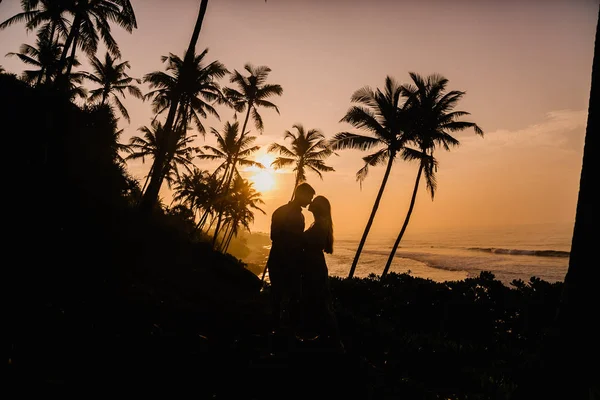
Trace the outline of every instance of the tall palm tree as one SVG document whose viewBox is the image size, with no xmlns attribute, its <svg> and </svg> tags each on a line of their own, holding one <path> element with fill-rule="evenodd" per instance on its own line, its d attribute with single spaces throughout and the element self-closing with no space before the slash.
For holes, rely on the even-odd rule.
<svg viewBox="0 0 600 400">
<path fill-rule="evenodd" d="M 246 134 L 247 124 L 251 114 L 257 129 L 262 134 L 264 127 L 262 118 L 258 111 L 259 107 L 273 109 L 279 114 L 279 108 L 267 99 L 273 96 L 281 96 L 283 92 L 282 87 L 278 84 L 270 84 L 266 83 L 268 76 L 271 70 L 268 66 L 254 66 L 247 62 L 243 68 L 250 74 L 246 77 L 235 69 L 229 81 L 237 85 L 237 89 L 226 87 L 223 92 L 236 112 L 246 112 L 242 129 L 242 136 Z M 226 188 L 230 185 L 233 174 L 230 174 L 226 182 Z M 237 162 L 237 156 L 233 162 L 234 169 Z"/>
<path fill-rule="evenodd" d="M 157 202 L 160 189 L 162 182 L 162 175 L 160 171 L 164 168 L 167 160 L 167 146 L 162 146 L 154 161 L 155 168 L 153 168 L 152 174 L 148 189 L 144 194 L 140 206 L 142 213 L 149 215 L 153 210 Z M 184 70 L 191 69 L 195 58 L 195 49 L 199 36 L 209 0 L 202 0 L 200 6 L 193 33 L 183 61 Z M 180 100 L 181 94 L 183 90 L 183 80 L 174 88 L 170 102 L 169 109 L 164 126 L 165 136 L 163 140 L 167 143 L 172 141 L 177 142 L 177 140 L 172 140 L 170 136 L 174 136 L 173 127 Z"/>
<path fill-rule="evenodd" d="M 300 183 L 306 180 L 305 168 L 310 169 L 323 179 L 322 172 L 327 172 L 336 171 L 332 167 L 325 164 L 323 160 L 330 156 L 333 152 L 329 146 L 322 132 L 317 129 L 311 129 L 306 132 L 302 124 L 294 124 L 293 126 L 297 131 L 297 135 L 287 130 L 284 132 L 284 139 L 291 139 L 291 149 L 277 143 L 273 143 L 269 146 L 267 151 L 279 153 L 281 156 L 276 158 L 271 165 L 277 168 L 282 168 L 286 166 L 294 165 L 295 177 L 294 189 L 292 191 L 292 198 L 296 186 Z"/>
<path fill-rule="evenodd" d="M 230 72 L 225 67 L 220 61 L 213 61 L 205 66 L 204 59 L 209 49 L 205 49 L 201 54 L 194 56 L 190 65 L 184 67 L 184 61 L 179 57 L 173 54 L 161 58 L 166 65 L 166 72 L 160 71 L 151 72 L 144 76 L 144 82 L 149 83 L 151 91 L 145 95 L 143 99 L 152 99 L 153 111 L 158 115 L 169 109 L 174 99 L 178 97 L 179 111 L 177 121 L 187 127 L 190 122 L 194 122 L 196 128 L 203 136 L 206 131 L 201 119 L 205 119 L 209 113 L 219 119 L 219 115 L 213 106 L 214 102 L 223 103 L 225 100 L 218 81 Z"/>
<path fill-rule="evenodd" d="M 130 138 L 130 141 L 128 146 L 130 154 L 124 160 L 132 160 L 141 159 L 143 164 L 146 157 L 154 158 L 158 154 L 162 141 L 162 135 L 164 135 L 164 129 L 161 123 L 157 121 L 153 121 L 150 128 L 146 126 L 142 126 L 138 130 L 144 134 L 143 137 L 134 136 Z M 193 165 L 192 161 L 196 153 L 200 152 L 199 148 L 191 145 L 195 139 L 195 135 L 188 136 L 184 135 L 180 135 L 180 139 L 176 148 L 175 154 L 170 163 L 164 177 L 170 187 L 180 176 L 178 165 L 182 165 L 189 173 Z M 142 191 L 142 194 L 146 188 L 149 178 L 152 172 L 152 167 L 146 178 Z"/>
<path fill-rule="evenodd" d="M 130 65 L 128 61 L 116 63 L 117 58 L 113 58 L 107 51 L 103 64 L 96 56 L 90 57 L 90 63 L 95 73 L 84 73 L 85 79 L 89 80 L 101 86 L 100 87 L 90 91 L 89 102 L 97 102 L 100 98 L 100 104 L 105 104 L 111 100 L 117 107 L 125 119 L 130 123 L 130 117 L 127 110 L 118 97 L 117 93 L 124 97 L 126 89 L 130 95 L 139 99 L 143 99 L 143 95 L 138 86 L 131 82 L 141 83 L 141 80 L 133 78 L 127 75 L 126 70 Z"/>
<path fill-rule="evenodd" d="M 116 57 L 120 57 L 120 51 L 118 45 L 112 36 L 110 22 L 114 22 L 130 33 L 137 27 L 136 17 L 130 0 L 74 0 L 72 6 L 67 10 L 72 14 L 73 18 L 64 46 L 60 62 L 60 75 L 69 75 L 73 64 L 67 61 L 68 52 L 71 51 L 71 57 L 75 56 L 78 47 L 90 56 L 94 57 L 101 37 L 108 51 Z"/>
<path fill-rule="evenodd" d="M 367 176 L 370 166 L 387 165 L 382 182 L 351 267 L 348 278 L 353 277 L 357 264 L 381 200 L 394 161 L 397 155 L 402 152 L 409 138 L 404 130 L 405 118 L 400 102 L 402 88 L 393 78 L 387 76 L 385 80 L 385 86 L 383 90 L 379 89 L 374 90 L 367 86 L 355 91 L 351 97 L 351 101 L 358 104 L 350 107 L 346 114 L 340 121 L 349 123 L 356 128 L 365 131 L 369 136 L 346 132 L 340 132 L 335 135 L 330 143 L 332 150 L 353 149 L 365 151 L 377 148 L 377 151 L 363 158 L 365 165 L 356 173 L 357 179 L 361 184 Z"/>
<path fill-rule="evenodd" d="M 417 149 L 405 148 L 404 159 L 409 160 L 419 160 L 419 166 L 409 208 L 400 232 L 394 244 L 380 279 L 385 278 L 393 260 L 397 249 L 409 222 L 414 206 L 421 176 L 424 172 L 426 185 L 433 201 L 436 185 L 435 172 L 437 172 L 437 162 L 433 156 L 434 151 L 438 145 L 448 151 L 451 146 L 458 146 L 460 142 L 450 134 L 473 128 L 476 134 L 483 136 L 483 130 L 474 122 L 460 121 L 459 118 L 470 113 L 463 111 L 454 111 L 455 106 L 466 92 L 460 91 L 445 91 L 449 80 L 437 73 L 424 78 L 412 71 L 409 75 L 414 83 L 401 86 L 403 94 L 406 99 L 405 105 L 408 122 L 406 128 L 411 138 L 411 144 L 415 145 Z"/>
</svg>

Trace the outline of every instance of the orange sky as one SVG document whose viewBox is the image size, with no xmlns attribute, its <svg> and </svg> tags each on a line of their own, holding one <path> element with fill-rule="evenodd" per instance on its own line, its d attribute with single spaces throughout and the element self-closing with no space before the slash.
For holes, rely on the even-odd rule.
<svg viewBox="0 0 600 400">
<path fill-rule="evenodd" d="M 382 86 L 386 75 L 407 83 L 409 70 L 424 75 L 438 72 L 450 79 L 449 89 L 468 92 L 457 108 L 473 113 L 468 119 L 479 124 L 485 132 L 483 139 L 469 130 L 455 135 L 462 145 L 449 152 L 438 151 L 438 186 L 434 202 L 422 186 L 407 232 L 478 226 L 511 225 L 547 222 L 570 222 L 574 220 L 589 95 L 595 26 L 598 14 L 598 0 L 530 1 L 379 1 L 210 0 L 197 49 L 209 48 L 208 61 L 218 59 L 230 69 L 242 70 L 245 62 L 272 67 L 269 82 L 283 85 L 284 96 L 273 99 L 282 112 L 262 110 L 265 132 L 256 141 L 265 147 L 276 141 L 283 144 L 283 132 L 295 123 L 322 130 L 328 138 L 352 127 L 338 122 L 350 105 L 350 94 L 364 85 Z M 113 32 L 125 60 L 131 61 L 131 76 L 140 77 L 149 72 L 163 69 L 159 56 L 173 52 L 181 56 L 189 43 L 200 0 L 132 0 L 140 27 L 130 35 L 115 26 Z M 343 151 L 327 160 L 337 171 L 325 174 L 323 182 L 309 172 L 309 183 L 331 200 L 337 236 L 361 237 L 385 169 L 372 168 L 361 189 L 354 176 L 363 164 L 360 151 Z M 371 235 L 396 235 L 405 217 L 418 165 L 398 161 L 393 168 Z M 289 199 L 294 178 L 291 173 L 275 174 L 276 186 L 263 194 L 266 216 L 257 213 L 254 231 L 268 231 L 271 211 Z M 128 98 L 125 102 L 132 118 L 130 125 L 122 121 L 124 143 L 152 118 L 150 104 Z M 16 51 L 22 42 L 35 43 L 34 33 L 26 34 L 23 25 L 16 25 L 0 32 L 0 54 Z M 0 3 L 1 22 L 19 11 L 19 2 L 15 0 Z M 204 126 L 221 129 L 225 121 L 232 119 L 233 111 L 220 107 L 221 122 L 211 117 Z M 19 73 L 24 66 L 14 57 L 0 60 L 6 70 Z M 151 164 L 130 163 L 129 172 L 142 179 Z M 215 144 L 210 134 L 197 145 Z M 198 160 L 199 168 L 214 168 Z"/>
</svg>

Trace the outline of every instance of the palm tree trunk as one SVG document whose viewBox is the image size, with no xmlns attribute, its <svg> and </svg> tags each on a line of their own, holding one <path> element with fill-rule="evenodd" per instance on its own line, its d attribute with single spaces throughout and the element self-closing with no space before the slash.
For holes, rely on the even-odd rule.
<svg viewBox="0 0 600 400">
<path fill-rule="evenodd" d="M 423 168 L 423 164 L 420 164 L 411 200 L 409 208 L 400 232 L 395 242 L 386 264 L 380 279 L 383 280 L 387 274 L 394 258 L 396 252 L 399 244 L 404 234 L 410 219 L 414 206 L 418 189 L 419 183 Z"/>
<path fill-rule="evenodd" d="M 147 176 L 146 175 L 146 179 L 141 191 L 141 192 L 143 196 L 144 191 L 145 191 L 150 177 L 153 169 L 154 167 L 154 165 L 152 165 L 150 170 Z"/>
<path fill-rule="evenodd" d="M 375 202 L 370 216 L 367 224 L 364 231 L 356 253 L 350 270 L 348 278 L 353 278 L 355 270 L 361 253 L 372 224 L 385 188 L 391 169 L 395 157 L 395 153 L 391 153 L 389 159 L 388 164 Z"/>
<path fill-rule="evenodd" d="M 64 75 L 65 79 L 65 82 L 68 82 L 68 79 L 70 75 L 72 68 L 73 65 L 75 61 L 76 49 L 79 37 L 79 35 L 76 35 L 73 41 L 73 45 L 71 50 L 71 54 L 68 60 L 67 61 L 67 69 Z"/>
<path fill-rule="evenodd" d="M 295 184 L 292 191 L 292 195 L 290 201 L 293 200 L 296 188 L 299 184 L 301 173 L 301 168 L 303 168 L 303 164 L 302 166 L 300 162 L 297 167 L 297 171 L 295 180 Z"/>
<path fill-rule="evenodd" d="M 231 183 L 234 174 L 235 168 L 238 160 L 239 148 L 238 150 L 235 154 L 232 162 L 231 167 L 227 181 L 227 183 L 225 187 L 229 187 Z M 240 135 L 240 143 L 242 139 L 243 139 L 249 118 L 250 111 L 253 105 L 249 104 L 248 107 L 244 122 Z"/>
<path fill-rule="evenodd" d="M 209 209 L 206 209 L 200 219 L 193 232 L 191 233 L 195 233 L 197 230 L 202 228 L 208 217 L 209 211 Z"/>
<path fill-rule="evenodd" d="M 56 81 L 58 84 L 63 74 L 63 69 L 65 68 L 70 47 L 78 36 L 79 34 L 79 29 L 81 22 L 81 18 L 80 14 L 76 14 L 70 29 L 69 34 L 66 39 L 58 66 Z M 75 43 L 73 47 L 76 47 L 76 43 Z"/>
<path fill-rule="evenodd" d="M 214 223 L 216 220 L 215 218 L 211 218 L 211 221 L 208 227 L 207 228 L 206 232 L 208 235 L 208 233 L 212 227 Z"/>
<path fill-rule="evenodd" d="M 227 251 L 232 239 L 234 235 L 234 231 L 233 228 L 230 232 L 225 248 L 223 252 L 225 253 Z"/>
<path fill-rule="evenodd" d="M 141 211 L 147 215 L 151 214 L 158 198 L 163 179 L 163 174 L 165 167 L 167 149 L 167 145 L 172 134 L 171 133 L 176 112 L 178 108 L 180 99 L 180 90 L 176 88 L 169 110 L 168 116 L 164 126 L 163 135 L 163 146 L 159 147 L 157 156 L 154 161 L 154 165 L 158 166 L 154 170 L 147 190 L 140 205 Z M 184 68 L 192 63 L 196 46 L 204 17 L 207 9 L 208 0 L 202 0 L 197 19 L 187 52 L 184 59 Z"/>
<path fill-rule="evenodd" d="M 597 263 L 597 233 L 600 222 L 598 215 L 598 196 L 595 190 L 598 180 L 598 167 L 600 124 L 600 77 L 598 73 L 600 69 L 600 10 L 599 10 L 596 30 L 587 121 L 578 196 L 568 269 L 564 280 L 563 291 L 555 322 L 557 330 L 553 341 L 546 346 L 547 359 L 555 361 L 548 368 L 549 378 L 560 385 L 552 385 L 563 398 L 582 399 L 593 398 L 598 389 L 598 366 L 588 367 L 595 364 L 599 349 L 596 324 L 598 312 L 598 302 L 597 287 L 600 276 Z"/>
<path fill-rule="evenodd" d="M 56 27 L 56 23 L 54 22 L 53 21 L 51 31 L 48 39 L 51 47 L 58 44 L 58 37 L 55 44 L 54 38 Z M 44 73 L 41 75 L 45 75 L 45 82 L 47 85 L 50 81 L 50 68 L 44 68 Z M 38 82 L 38 86 L 41 82 L 41 77 L 39 81 Z"/>
<path fill-rule="evenodd" d="M 45 74 L 47 69 L 46 67 L 42 67 L 42 68 L 39 75 L 35 86 L 40 86 L 40 85 Z"/>
<path fill-rule="evenodd" d="M 231 222 L 229 223 L 225 223 L 223 226 L 223 232 L 222 239 L 218 247 L 220 251 L 223 251 L 224 250 L 228 235 L 229 235 L 230 230 L 232 230 L 232 224 Z"/>
</svg>

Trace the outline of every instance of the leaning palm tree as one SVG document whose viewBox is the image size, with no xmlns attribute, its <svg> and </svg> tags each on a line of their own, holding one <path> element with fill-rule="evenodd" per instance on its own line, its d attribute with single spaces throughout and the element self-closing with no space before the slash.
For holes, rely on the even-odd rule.
<svg viewBox="0 0 600 400">
<path fill-rule="evenodd" d="M 278 84 L 270 84 L 266 83 L 268 75 L 272 70 L 266 66 L 260 66 L 256 67 L 248 62 L 243 68 L 250 74 L 246 77 L 235 69 L 229 82 L 237 84 L 237 89 L 226 87 L 224 93 L 231 105 L 237 113 L 246 111 L 246 113 L 242 127 L 242 136 L 246 134 L 246 127 L 251 114 L 257 129 L 262 134 L 264 127 L 262 118 L 258 111 L 258 107 L 273 109 L 279 114 L 279 108 L 267 99 L 273 96 L 281 96 L 283 92 L 282 87 Z M 226 182 L 226 188 L 230 185 L 233 174 L 231 173 Z M 234 169 L 237 162 L 237 156 L 233 162 Z"/>
<path fill-rule="evenodd" d="M 155 207 L 162 182 L 161 174 L 159 172 L 164 166 L 167 159 L 167 146 L 163 146 L 153 162 L 158 166 L 153 173 L 149 185 L 148 189 L 145 193 L 140 206 L 143 213 L 147 215 L 151 213 Z M 195 49 L 199 36 L 208 4 L 208 0 L 201 0 L 200 6 L 194 29 L 183 61 L 184 69 L 192 69 L 195 56 Z M 180 100 L 180 94 L 184 89 L 181 82 L 175 89 L 171 98 L 167 116 L 164 126 L 164 130 L 166 133 L 164 140 L 166 142 L 172 141 L 174 123 Z"/>
<path fill-rule="evenodd" d="M 74 58 L 78 47 L 91 57 L 95 55 L 101 38 L 109 52 L 116 57 L 120 57 L 120 50 L 111 33 L 111 22 L 116 23 L 130 33 L 137 27 L 136 17 L 130 0 L 75 0 L 73 6 L 68 9 L 73 18 L 64 46 L 60 62 L 61 67 L 59 78 L 63 75 L 69 75 L 73 64 L 67 61 L 69 51 Z"/>
<path fill-rule="evenodd" d="M 150 128 L 146 126 L 142 126 L 138 130 L 144 134 L 143 137 L 132 136 L 128 146 L 130 154 L 124 160 L 134 160 L 141 159 L 143 164 L 146 157 L 154 158 L 158 154 L 164 133 L 164 129 L 161 123 L 157 121 L 153 121 Z M 199 148 L 191 145 L 197 136 L 193 135 L 189 136 L 181 135 L 175 153 L 163 178 L 166 178 L 169 188 L 180 176 L 178 165 L 182 165 L 189 173 L 193 165 L 192 160 L 196 153 L 200 152 Z M 143 193 L 146 188 L 149 178 L 152 172 L 152 167 L 146 177 L 142 192 Z"/>
<path fill-rule="evenodd" d="M 95 73 L 85 73 L 84 78 L 101 86 L 90 91 L 89 102 L 96 102 L 100 99 L 100 105 L 112 101 L 126 120 L 130 123 L 130 117 L 127 110 L 122 103 L 117 94 L 125 97 L 125 89 L 131 95 L 139 99 L 143 99 L 143 95 L 139 88 L 133 82 L 141 83 L 141 80 L 133 78 L 127 75 L 126 70 L 130 65 L 128 61 L 116 63 L 117 57 L 113 58 L 107 51 L 103 64 L 96 56 L 90 57 L 90 63 Z"/>
<path fill-rule="evenodd" d="M 473 128 L 476 134 L 483 136 L 483 132 L 479 126 L 472 122 L 460 121 L 459 118 L 470 113 L 463 111 L 453 111 L 459 100 L 464 96 L 465 92 L 461 91 L 445 91 L 449 80 L 437 73 L 424 78 L 414 72 L 409 73 L 414 84 L 407 84 L 402 86 L 403 95 L 406 99 L 405 105 L 408 122 L 406 128 L 410 133 L 411 141 L 418 149 L 406 148 L 403 155 L 405 160 L 418 160 L 419 167 L 408 211 L 399 234 L 394 244 L 380 279 L 385 278 L 393 261 L 396 251 L 408 225 L 414 206 L 421 176 L 424 172 L 427 189 L 433 201 L 436 185 L 435 173 L 438 166 L 433 154 L 434 150 L 439 146 L 447 150 L 452 146 L 458 146 L 460 142 L 450 134 L 462 131 L 469 128 Z"/>
<path fill-rule="evenodd" d="M 405 117 L 400 104 L 401 94 L 401 86 L 396 83 L 394 79 L 388 76 L 385 81 L 385 86 L 383 90 L 379 89 L 374 90 L 367 86 L 355 91 L 350 100 L 358 105 L 351 106 L 340 122 L 347 122 L 356 128 L 365 131 L 369 136 L 346 132 L 341 132 L 336 134 L 330 143 L 332 150 L 355 149 L 366 151 L 377 148 L 377 151 L 363 158 L 365 165 L 356 174 L 357 179 L 361 184 L 368 175 L 369 167 L 387 164 L 383 179 L 369 218 L 353 261 L 348 278 L 352 278 L 379 205 L 396 156 L 402 152 L 409 138 L 404 129 Z"/>
<path fill-rule="evenodd" d="M 284 139 L 291 139 L 291 149 L 277 143 L 272 143 L 266 151 L 279 153 L 281 156 L 276 158 L 271 165 L 277 168 L 282 168 L 287 166 L 294 165 L 295 177 L 294 189 L 292 191 L 292 199 L 293 193 L 298 184 L 306 180 L 306 168 L 310 169 L 323 179 L 322 172 L 328 172 L 335 171 L 333 167 L 327 166 L 323 161 L 333 153 L 322 132 L 316 129 L 311 129 L 306 132 L 302 124 L 294 124 L 293 126 L 297 131 L 297 135 L 287 130 L 284 132 Z"/>
<path fill-rule="evenodd" d="M 225 102 L 218 80 L 225 76 L 229 72 L 222 63 L 216 60 L 205 65 L 204 61 L 209 49 L 205 49 L 201 54 L 196 55 L 192 49 L 191 60 L 187 62 L 175 55 L 163 56 L 162 60 L 166 63 L 166 72 L 160 71 L 152 72 L 144 76 L 144 81 L 149 83 L 151 91 L 145 95 L 143 99 L 152 99 L 153 110 L 157 116 L 168 110 L 167 123 L 170 119 L 172 104 L 177 104 L 177 111 L 171 125 L 171 130 L 165 135 L 164 153 L 159 153 L 154 162 L 155 167 L 158 175 L 153 174 L 149 186 L 149 191 L 144 195 L 150 197 L 145 200 L 149 202 L 155 191 L 162 185 L 158 171 L 166 166 L 173 155 L 174 145 L 178 141 L 177 132 L 185 132 L 192 121 L 197 129 L 204 137 L 206 130 L 202 122 L 209 114 L 221 119 L 213 104 Z"/>
</svg>

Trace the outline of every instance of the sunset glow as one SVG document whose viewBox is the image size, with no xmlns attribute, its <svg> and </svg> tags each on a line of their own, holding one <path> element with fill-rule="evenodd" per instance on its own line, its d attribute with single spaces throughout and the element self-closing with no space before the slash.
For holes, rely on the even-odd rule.
<svg viewBox="0 0 600 400">
<path fill-rule="evenodd" d="M 249 167 L 246 171 L 252 171 L 255 173 L 249 177 L 250 182 L 252 182 L 256 190 L 260 192 L 266 192 L 274 189 L 275 185 L 275 170 L 270 166 L 274 159 L 273 155 L 265 154 L 259 157 L 255 160 L 265 166 L 264 170 L 256 167 Z"/>
</svg>

